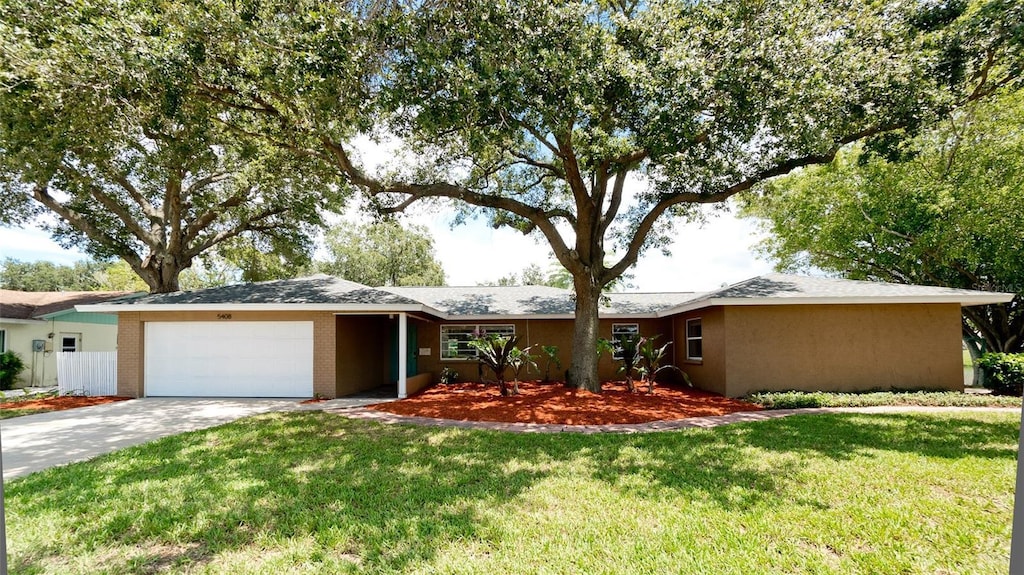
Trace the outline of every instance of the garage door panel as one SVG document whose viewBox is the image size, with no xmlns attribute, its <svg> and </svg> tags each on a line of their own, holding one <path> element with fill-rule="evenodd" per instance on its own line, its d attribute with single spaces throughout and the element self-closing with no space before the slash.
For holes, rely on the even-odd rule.
<svg viewBox="0 0 1024 575">
<path fill-rule="evenodd" d="M 145 347 L 145 386 L 147 396 L 285 397 L 311 397 L 313 392 L 313 322 L 151 322 L 146 324 Z"/>
</svg>

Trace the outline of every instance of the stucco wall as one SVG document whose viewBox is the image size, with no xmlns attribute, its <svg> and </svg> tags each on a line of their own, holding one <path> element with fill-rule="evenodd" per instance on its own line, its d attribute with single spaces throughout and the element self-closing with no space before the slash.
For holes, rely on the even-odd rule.
<svg viewBox="0 0 1024 575">
<path fill-rule="evenodd" d="M 329 398 L 336 397 L 337 388 L 336 369 L 337 350 L 335 341 L 336 323 L 334 314 L 329 312 L 274 312 L 232 311 L 228 313 L 213 311 L 196 312 L 123 312 L 119 314 L 118 333 L 118 394 L 131 397 L 141 397 L 145 395 L 143 368 L 145 354 L 144 327 L 145 322 L 222 321 L 313 321 L 314 344 L 313 389 L 315 394 Z"/>
<path fill-rule="evenodd" d="M 846 391 L 897 388 L 937 388 L 963 391 L 960 310 L 959 304 L 895 305 L 732 306 L 725 309 L 727 395 L 736 397 L 758 390 L 803 390 Z M 706 357 L 711 346 L 704 344 Z"/>
<path fill-rule="evenodd" d="M 690 312 L 676 316 L 672 319 L 674 348 L 674 364 L 687 373 L 694 385 L 702 389 L 726 395 L 726 363 L 727 353 L 735 353 L 737 349 L 726 345 L 725 310 L 719 306 Z M 702 361 L 691 361 L 686 359 L 686 320 L 700 317 L 702 328 Z"/>
<path fill-rule="evenodd" d="M 116 350 L 117 326 L 100 324 L 51 320 L 51 321 L 27 323 L 12 323 L 0 322 L 0 328 L 6 331 L 7 349 L 18 353 L 25 363 L 26 369 L 19 378 L 18 387 L 29 385 L 40 386 L 56 386 L 57 382 L 56 356 L 53 352 L 59 350 L 61 334 L 80 334 L 81 351 L 112 351 Z M 48 352 L 32 352 L 32 340 L 45 340 Z M 48 337 L 52 332 L 53 338 Z"/>
</svg>

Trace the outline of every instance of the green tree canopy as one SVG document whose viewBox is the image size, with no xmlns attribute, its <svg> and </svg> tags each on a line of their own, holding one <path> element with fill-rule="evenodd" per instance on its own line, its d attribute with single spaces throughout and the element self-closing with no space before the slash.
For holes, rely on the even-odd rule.
<svg viewBox="0 0 1024 575">
<path fill-rule="evenodd" d="M 0 265 L 0 289 L 38 292 L 43 291 L 91 291 L 104 289 L 96 276 L 107 267 L 110 263 L 86 260 L 76 262 L 70 265 L 64 265 L 46 261 L 27 262 L 6 257 Z"/>
<path fill-rule="evenodd" d="M 901 147 L 894 158 L 881 157 L 856 146 L 844 151 L 833 165 L 810 169 L 772 183 L 747 201 L 743 214 L 761 219 L 771 235 L 762 244 L 763 252 L 785 270 L 817 268 L 851 278 L 1013 292 L 1019 295 L 1009 304 L 963 307 L 964 335 L 976 356 L 983 340 L 989 351 L 1024 352 L 1024 92 L 958 111 Z"/>
<path fill-rule="evenodd" d="M 242 15 L 226 9 L 194 32 L 220 38 L 234 70 L 209 70 L 208 94 L 220 101 L 239 129 L 260 133 L 297 153 L 329 161 L 384 212 L 401 211 L 421 201 L 450 200 L 466 212 L 483 211 L 494 224 L 542 234 L 572 278 L 577 302 L 571 382 L 599 391 L 595 357 L 598 304 L 603 288 L 634 264 L 645 249 L 667 245 L 673 221 L 693 215 L 696 204 L 719 203 L 766 180 L 805 166 L 828 163 L 843 146 L 862 139 L 878 150 L 891 147 L 893 130 L 913 131 L 941 112 L 1017 84 L 1020 78 L 1024 15 L 1019 2 L 1008 0 L 936 3 L 799 0 L 776 2 L 617 2 L 524 0 L 480 3 L 460 0 L 449 2 L 377 3 L 306 10 L 300 4 L 286 10 L 270 2 Z M 356 133 L 375 127 L 401 136 L 414 160 L 385 170 L 368 170 L 361 164 Z M 622 256 L 605 264 L 612 249 Z M 280 64 L 285 47 L 292 56 Z"/>
<path fill-rule="evenodd" d="M 445 286 L 445 274 L 442 266 L 435 256 L 432 236 L 426 227 L 417 225 L 403 226 L 394 220 L 361 224 L 341 223 L 327 231 L 325 240 L 331 259 L 316 264 L 319 271 L 371 286 Z"/>
<path fill-rule="evenodd" d="M 213 247 L 239 237 L 292 253 L 308 253 L 323 211 L 337 206 L 345 189 L 316 168 L 315 158 L 302 159 L 264 141 L 247 136 L 226 126 L 211 100 L 197 90 L 197 68 L 213 59 L 202 41 L 182 34 L 180 23 L 188 10 L 174 3 L 85 1 L 72 3 L 42 0 L 5 3 L 0 10 L 0 155 L 0 224 L 34 224 L 50 231 L 60 244 L 78 247 L 98 258 L 121 257 L 154 293 L 178 290 L 180 273 Z"/>
</svg>

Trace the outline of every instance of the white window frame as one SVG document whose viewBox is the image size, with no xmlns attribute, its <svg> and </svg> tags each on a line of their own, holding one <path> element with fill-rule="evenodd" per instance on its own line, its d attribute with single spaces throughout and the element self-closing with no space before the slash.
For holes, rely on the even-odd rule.
<svg viewBox="0 0 1024 575">
<path fill-rule="evenodd" d="M 478 361 L 478 350 L 465 343 L 479 334 L 495 334 L 509 336 L 515 336 L 515 324 L 450 324 L 440 326 L 440 360 L 445 361 Z M 453 349 L 456 355 L 451 355 Z"/>
<path fill-rule="evenodd" d="M 5 353 L 7 350 L 7 338 L 8 334 L 6 329 L 0 329 L 0 353 Z"/>
<path fill-rule="evenodd" d="M 702 317 L 688 318 L 685 323 L 685 337 L 686 343 L 685 352 L 687 361 L 703 361 L 703 334 Z M 691 354 L 691 342 L 700 342 L 700 354 L 695 356 Z M 690 326 L 694 324 L 698 325 L 700 330 L 700 335 L 694 336 L 691 335 Z"/>
<path fill-rule="evenodd" d="M 82 335 L 79 333 L 72 333 L 68 332 L 59 334 L 60 342 L 60 352 L 77 352 L 81 351 L 82 339 Z M 70 338 L 74 339 L 74 349 L 65 349 L 64 341 L 66 338 Z"/>
<path fill-rule="evenodd" d="M 622 349 L 620 343 L 621 339 L 626 336 L 639 336 L 639 323 L 613 323 L 611 330 L 611 343 L 613 347 L 612 360 L 623 360 Z"/>
</svg>

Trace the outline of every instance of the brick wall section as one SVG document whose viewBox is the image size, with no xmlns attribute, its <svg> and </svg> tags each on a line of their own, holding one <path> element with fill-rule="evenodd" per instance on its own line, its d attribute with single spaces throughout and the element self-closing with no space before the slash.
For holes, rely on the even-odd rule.
<svg viewBox="0 0 1024 575">
<path fill-rule="evenodd" d="M 123 312 L 118 314 L 117 357 L 117 395 L 137 398 L 142 396 L 143 350 L 143 325 L 138 312 Z"/>
<path fill-rule="evenodd" d="M 333 398 L 337 397 L 336 356 L 336 322 L 334 314 L 329 312 L 316 312 L 313 317 L 314 357 L 313 382 L 313 391 L 318 397 Z"/>
</svg>

